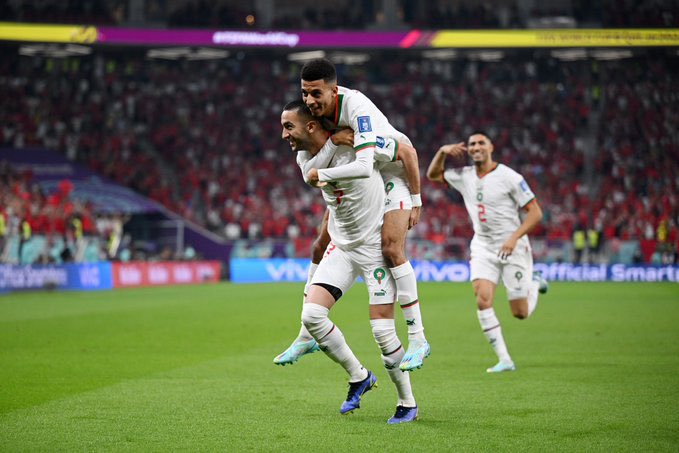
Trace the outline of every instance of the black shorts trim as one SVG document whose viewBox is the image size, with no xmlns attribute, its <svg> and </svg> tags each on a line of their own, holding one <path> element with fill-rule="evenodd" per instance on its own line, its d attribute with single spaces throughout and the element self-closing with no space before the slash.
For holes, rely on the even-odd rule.
<svg viewBox="0 0 679 453">
<path fill-rule="evenodd" d="M 322 287 L 328 291 L 333 297 L 337 302 L 342 296 L 343 295 L 341 290 L 340 289 L 329 284 L 323 283 L 315 283 L 313 284 Z"/>
</svg>

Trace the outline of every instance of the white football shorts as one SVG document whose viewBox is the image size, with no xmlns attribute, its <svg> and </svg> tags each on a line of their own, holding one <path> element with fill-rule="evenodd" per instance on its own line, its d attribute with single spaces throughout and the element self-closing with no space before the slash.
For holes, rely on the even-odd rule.
<svg viewBox="0 0 679 453">
<path fill-rule="evenodd" d="M 383 174 L 385 189 L 385 213 L 394 210 L 412 210 L 412 202 L 410 190 L 405 180 L 401 177 L 389 174 Z"/>
<path fill-rule="evenodd" d="M 365 282 L 369 293 L 369 301 L 370 305 L 391 304 L 396 300 L 396 290 L 395 283 L 383 257 L 380 244 L 368 245 L 362 245 L 350 251 L 342 250 L 330 242 L 322 259 L 312 279 L 311 284 L 321 283 L 331 285 L 340 289 L 343 295 L 352 287 L 357 278 L 361 276 Z"/>
<path fill-rule="evenodd" d="M 502 261 L 497 254 L 500 249 L 494 250 L 490 247 L 472 241 L 470 266 L 471 280 L 482 279 L 488 280 L 498 285 L 501 277 L 507 292 L 508 299 L 513 300 L 527 297 L 531 281 L 532 281 L 533 265 L 532 251 L 528 242 L 520 241 L 510 257 Z"/>
</svg>

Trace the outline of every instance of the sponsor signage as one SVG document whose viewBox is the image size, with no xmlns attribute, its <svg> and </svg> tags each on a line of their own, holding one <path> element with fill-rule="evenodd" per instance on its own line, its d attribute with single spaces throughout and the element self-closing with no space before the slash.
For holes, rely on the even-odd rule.
<svg viewBox="0 0 679 453">
<path fill-rule="evenodd" d="M 548 281 L 594 282 L 599 281 L 628 282 L 679 282 L 679 266 L 675 265 L 660 266 L 615 264 L 609 265 L 579 265 L 568 263 L 554 263 L 550 264 L 536 263 L 535 270 L 541 272 Z M 287 282 L 306 282 L 309 263 L 309 259 L 231 259 L 231 282 L 240 283 Z M 469 282 L 470 271 L 468 262 L 447 262 L 411 261 L 419 282 Z"/>
<path fill-rule="evenodd" d="M 556 29 L 534 30 L 447 30 L 429 31 L 415 30 L 386 32 L 372 31 L 281 31 L 178 29 L 171 30 L 70 25 L 46 25 L 0 22 L 0 40 L 71 43 L 92 43 L 118 45 L 204 46 L 246 48 L 454 48 L 515 48 L 604 47 L 679 46 L 679 29 Z"/>
<path fill-rule="evenodd" d="M 61 290 L 104 290 L 112 288 L 111 273 L 111 264 L 106 262 L 101 263 L 54 265 L 0 265 L 0 292 L 23 290 L 56 289 Z"/>
<path fill-rule="evenodd" d="M 220 281 L 221 265 L 219 261 L 204 261 L 200 262 L 150 262 L 112 263 L 113 285 L 116 288 L 129 287 L 192 284 Z"/>
</svg>

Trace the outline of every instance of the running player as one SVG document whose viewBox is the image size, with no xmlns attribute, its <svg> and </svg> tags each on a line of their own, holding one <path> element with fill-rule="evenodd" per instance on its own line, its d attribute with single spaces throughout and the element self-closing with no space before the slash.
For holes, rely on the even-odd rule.
<svg viewBox="0 0 679 453">
<path fill-rule="evenodd" d="M 471 243 L 471 280 L 477 303 L 479 321 L 482 329 L 498 358 L 498 363 L 486 371 L 490 373 L 516 370 L 515 365 L 509 353 L 503 337 L 501 327 L 493 308 L 495 289 L 501 277 L 506 288 L 512 313 L 517 319 L 525 319 L 532 314 L 538 304 L 538 292 L 543 293 L 547 291 L 547 282 L 538 274 L 533 272 L 532 252 L 527 234 L 542 220 L 542 211 L 532 191 L 522 176 L 508 167 L 493 160 L 493 145 L 487 133 L 477 132 L 469 137 L 467 144 L 463 142 L 441 146 L 434 157 L 427 171 L 428 179 L 435 182 L 444 182 L 461 193 L 475 233 Z M 467 152 L 472 159 L 474 165 L 445 170 L 444 165 L 447 156 L 462 157 Z M 519 210 L 525 211 L 525 219 L 521 222 Z"/>
</svg>

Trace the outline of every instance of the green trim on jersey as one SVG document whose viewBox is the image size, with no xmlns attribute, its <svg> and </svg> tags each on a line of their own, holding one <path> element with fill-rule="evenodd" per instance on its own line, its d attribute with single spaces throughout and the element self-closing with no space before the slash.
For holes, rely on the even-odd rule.
<svg viewBox="0 0 679 453">
<path fill-rule="evenodd" d="M 397 159 L 399 146 L 399 142 L 395 140 L 394 139 L 395 147 L 394 154 L 392 158 L 391 162 L 395 162 Z"/>
<path fill-rule="evenodd" d="M 377 143 L 373 142 L 368 142 L 364 143 L 353 148 L 357 152 L 364 149 L 371 147 L 375 147 Z"/>
<path fill-rule="evenodd" d="M 335 126 L 337 126 L 341 117 L 344 95 L 339 93 L 336 106 L 335 117 L 334 122 Z"/>
</svg>

